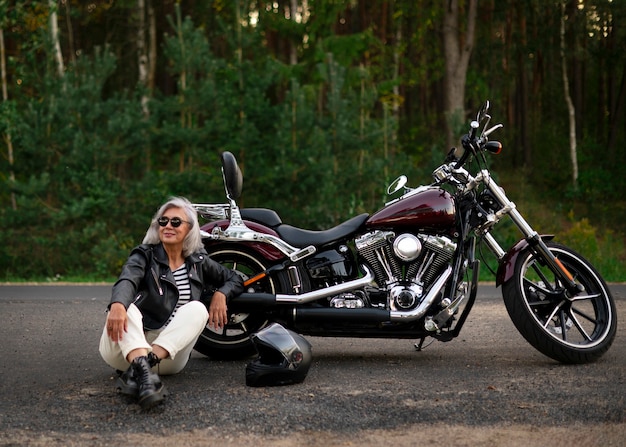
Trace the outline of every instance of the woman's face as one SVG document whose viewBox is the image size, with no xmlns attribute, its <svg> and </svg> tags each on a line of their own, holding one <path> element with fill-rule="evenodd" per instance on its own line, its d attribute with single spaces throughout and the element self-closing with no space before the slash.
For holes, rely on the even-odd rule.
<svg viewBox="0 0 626 447">
<path fill-rule="evenodd" d="M 162 243 L 166 245 L 182 245 L 185 238 L 191 229 L 191 225 L 188 221 L 184 209 L 173 207 L 168 209 L 167 209 L 159 220 L 159 236 Z M 175 223 L 180 220 L 180 226 L 173 226 L 172 220 Z"/>
</svg>

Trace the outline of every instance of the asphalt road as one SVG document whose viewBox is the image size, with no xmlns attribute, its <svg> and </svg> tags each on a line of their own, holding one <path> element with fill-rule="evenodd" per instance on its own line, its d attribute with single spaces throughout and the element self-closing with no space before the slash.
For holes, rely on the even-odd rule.
<svg viewBox="0 0 626 447">
<path fill-rule="evenodd" d="M 410 340 L 343 339 L 310 337 L 315 361 L 304 384 L 271 388 L 248 388 L 244 379 L 246 361 L 214 361 L 195 353 L 182 374 L 163 378 L 170 392 L 166 404 L 146 412 L 113 391 L 113 372 L 99 357 L 97 347 L 111 286 L 4 286 L 0 286 L 0 362 L 0 445 L 172 445 L 376 445 L 391 443 L 398 445 L 436 444 L 455 445 L 604 445 L 623 445 L 626 429 L 626 285 L 611 285 L 618 309 L 618 332 L 614 345 L 600 361 L 589 365 L 567 366 L 559 364 L 532 349 L 514 329 L 495 286 L 481 286 L 477 302 L 459 338 L 448 343 L 434 342 L 421 352 L 416 352 Z"/>
</svg>

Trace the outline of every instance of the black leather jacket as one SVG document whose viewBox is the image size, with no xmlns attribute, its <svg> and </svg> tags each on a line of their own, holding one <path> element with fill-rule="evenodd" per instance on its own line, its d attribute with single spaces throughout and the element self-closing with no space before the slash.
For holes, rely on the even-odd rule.
<svg viewBox="0 0 626 447">
<path fill-rule="evenodd" d="M 127 310 L 132 302 L 140 309 L 143 316 L 144 328 L 152 330 L 161 328 L 166 322 L 172 313 L 179 298 L 179 292 L 169 265 L 168 258 L 163 245 L 159 243 L 155 245 L 143 244 L 134 248 L 123 267 L 120 275 L 113 287 L 110 305 L 116 302 L 123 304 Z M 201 300 L 208 307 L 213 294 L 217 289 L 225 294 L 228 300 L 240 294 L 243 290 L 243 282 L 241 276 L 229 269 L 210 259 L 206 251 L 202 249 L 186 258 L 185 262 L 189 276 L 191 291 L 191 300 Z"/>
</svg>

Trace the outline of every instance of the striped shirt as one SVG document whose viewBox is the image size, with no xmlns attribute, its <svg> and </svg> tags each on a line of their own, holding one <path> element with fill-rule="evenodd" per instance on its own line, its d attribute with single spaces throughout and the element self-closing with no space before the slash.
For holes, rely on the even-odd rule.
<svg viewBox="0 0 626 447">
<path fill-rule="evenodd" d="M 176 283 L 177 287 L 179 291 L 179 298 L 174 310 L 165 325 L 169 324 L 179 308 L 189 302 L 191 297 L 191 291 L 188 273 L 185 263 L 182 266 L 173 272 L 174 279 Z"/>
</svg>

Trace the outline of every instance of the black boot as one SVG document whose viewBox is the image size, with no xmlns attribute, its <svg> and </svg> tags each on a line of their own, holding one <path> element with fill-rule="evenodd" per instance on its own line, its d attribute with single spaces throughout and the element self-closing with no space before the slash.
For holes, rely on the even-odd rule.
<svg viewBox="0 0 626 447">
<path fill-rule="evenodd" d="M 116 383 L 116 388 L 119 393 L 133 397 L 138 397 L 139 391 L 139 387 L 138 382 L 133 365 L 131 364 L 128 369 L 124 372 L 117 370 L 118 376 Z M 160 359 L 151 352 L 148 355 L 148 362 L 151 368 L 160 363 Z"/>
<path fill-rule="evenodd" d="M 117 392 L 128 396 L 137 397 L 139 388 L 136 380 L 134 367 L 132 365 L 124 372 L 117 370 L 118 376 L 116 383 L 116 388 Z"/>
<path fill-rule="evenodd" d="M 157 373 L 151 372 L 150 358 L 158 360 L 155 356 L 148 355 L 135 358 L 132 363 L 134 373 L 138 386 L 138 392 L 137 396 L 140 406 L 144 409 L 149 409 L 163 401 L 166 394 L 165 387 Z"/>
</svg>

